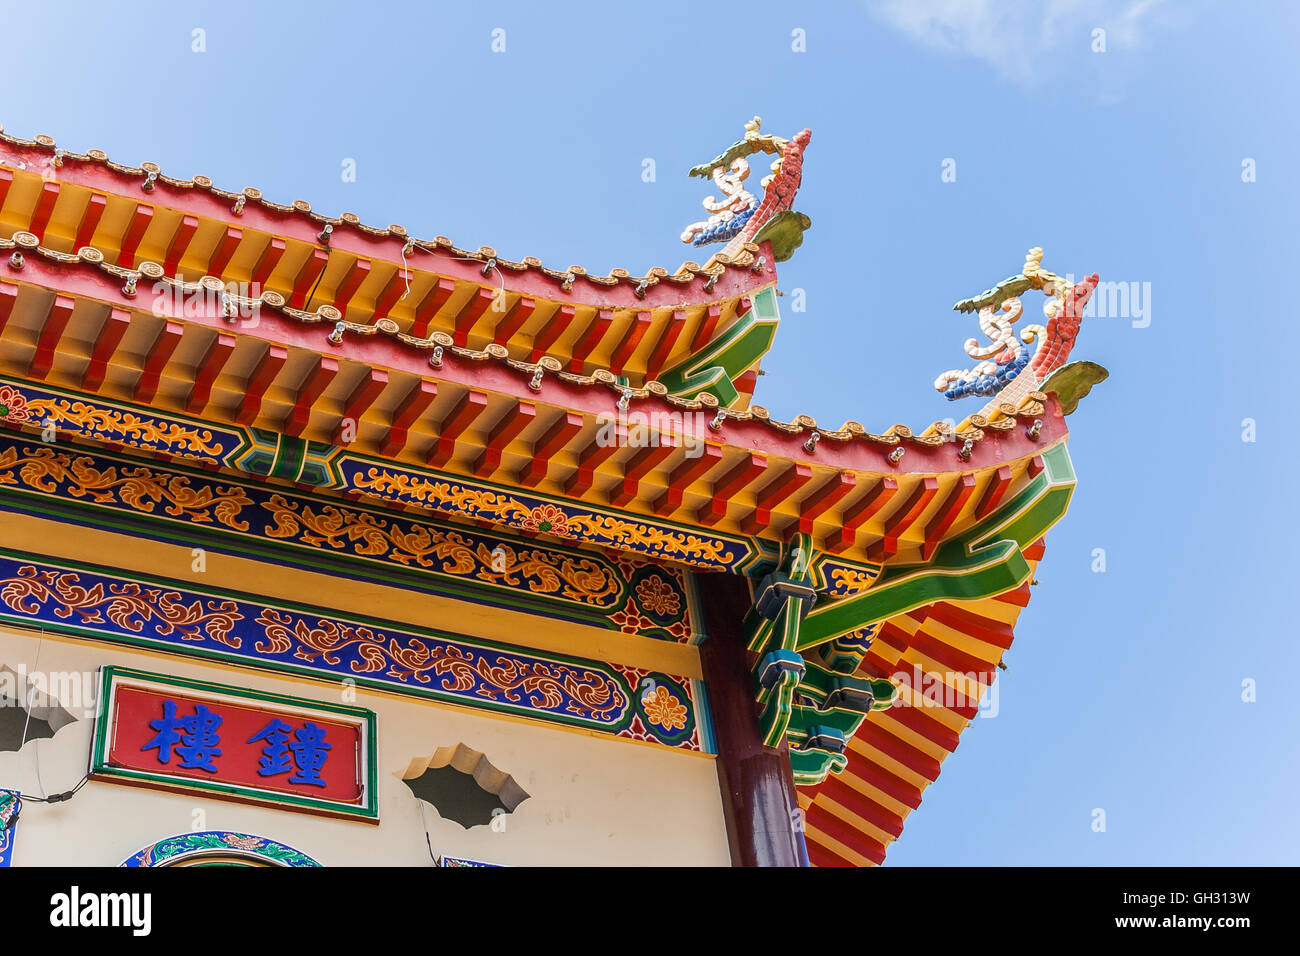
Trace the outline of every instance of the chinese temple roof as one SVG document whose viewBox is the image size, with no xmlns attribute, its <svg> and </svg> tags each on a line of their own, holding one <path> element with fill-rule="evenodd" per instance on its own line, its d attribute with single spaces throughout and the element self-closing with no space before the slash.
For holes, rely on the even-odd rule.
<svg viewBox="0 0 1300 956">
<path fill-rule="evenodd" d="M 993 488 L 1024 480 L 1041 448 L 1065 434 L 1064 420 L 1052 398 L 1036 391 L 948 436 L 933 429 L 919 435 L 900 425 L 874 435 L 854 423 L 830 432 L 803 415 L 791 423 L 776 422 L 758 405 L 747 410 L 721 409 L 710 394 L 688 399 L 655 389 L 623 386 L 609 372 L 584 375 L 513 360 L 499 350 L 446 345 L 434 380 L 426 359 L 397 342 L 372 341 L 365 348 L 367 362 L 326 354 L 326 332 L 291 315 L 286 322 L 233 330 L 214 303 L 205 314 L 186 314 L 179 296 L 172 315 L 155 315 L 151 295 L 123 296 L 121 284 L 130 270 L 104 263 L 92 247 L 75 256 L 30 246 L 29 232 L 12 240 L 0 240 L 0 251 L 26 251 L 23 267 L 0 281 L 5 371 L 202 418 L 268 428 L 306 440 L 331 443 L 347 419 L 357 423 L 353 451 L 619 508 L 625 512 L 776 540 L 798 525 L 829 550 L 863 560 L 931 551 L 941 535 L 961 529 L 976 517 L 959 513 L 973 493 L 995 499 Z M 625 395 L 624 414 L 675 416 L 678 433 L 642 447 L 603 440 L 601 423 L 618 422 Z"/>
<path fill-rule="evenodd" d="M 419 241 L 398 225 L 379 228 L 364 225 L 350 212 L 333 219 L 313 212 L 309 203 L 274 204 L 253 187 L 237 193 L 216 188 L 205 176 L 186 181 L 164 176 L 152 162 L 134 168 L 110 161 L 100 150 L 79 154 L 58 149 L 48 136 L 22 141 L 0 132 L 0 221 L 8 231 L 27 231 L 53 252 L 75 253 L 88 246 L 99 250 L 107 263 L 130 269 L 150 262 L 167 275 L 211 276 L 275 292 L 289 310 L 308 310 L 315 321 L 346 320 L 355 327 L 421 340 L 440 330 L 461 346 L 495 344 L 521 360 L 555 357 L 576 373 L 601 368 L 642 383 L 726 335 L 754 291 L 774 285 L 775 271 L 752 242 L 712 257 L 704 266 L 688 261 L 673 272 L 658 267 L 639 277 L 619 268 L 602 277 L 575 265 L 563 270 L 546 268 L 533 256 L 512 262 L 488 247 L 464 251 L 444 237 Z M 753 375 L 739 385 L 752 393 Z"/>
<path fill-rule="evenodd" d="M 1065 414 L 1102 371 L 1060 376 L 1096 276 L 1074 285 L 1041 268 L 1042 250 L 1032 249 L 1021 272 L 957 308 L 975 312 L 992 345 L 965 344 L 974 366 L 942 373 L 934 385 L 953 399 L 987 399 L 956 425 L 823 428 L 805 414 L 783 422 L 749 400 L 779 320 L 775 265 L 797 248 L 809 220 L 793 210 L 809 131 L 785 139 L 762 133 L 756 117 L 739 142 L 690 172 L 713 180 L 723 197 L 704 201 L 709 217 L 685 228 L 683 242 L 726 244 L 703 265 L 601 276 L 457 248 L 448 239 L 415 240 L 402 227 L 370 228 L 351 215 L 321 217 L 306 203 L 272 204 L 255 189 L 227 193 L 204 178 L 173 180 L 148 163 L 133 167 L 59 149 L 49 137 L 0 140 L 0 391 L 75 430 L 74 440 L 115 451 L 125 446 L 156 458 L 386 506 L 712 571 L 741 572 L 816 592 L 798 639 L 768 654 L 778 670 L 802 653 L 817 674 L 786 683 L 774 736 L 790 740 L 814 863 L 878 863 L 970 718 L 1008 645 L 1048 528 L 1063 514 L 1075 481 L 1065 449 Z M 977 675 L 939 707 L 862 708 L 863 687 L 913 667 Z M 1022 294 L 1042 291 L 1048 323 L 1012 333 Z M 750 156 L 777 156 L 757 195 L 746 188 Z M 750 649 L 761 655 L 771 634 L 759 619 Z M 40 430 L 35 415 L 10 426 Z"/>
</svg>

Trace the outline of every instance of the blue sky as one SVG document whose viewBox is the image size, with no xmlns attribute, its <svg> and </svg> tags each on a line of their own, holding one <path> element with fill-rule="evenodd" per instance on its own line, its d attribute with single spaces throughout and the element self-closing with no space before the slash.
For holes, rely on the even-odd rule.
<svg viewBox="0 0 1300 956">
<path fill-rule="evenodd" d="M 1149 326 L 1110 317 L 1085 320 L 1074 355 L 1103 363 L 1112 373 L 1069 420 L 1079 487 L 1069 516 L 1054 531 L 1001 681 L 997 718 L 977 720 L 890 854 L 890 864 L 1279 864 L 1300 862 L 1300 829 L 1294 822 L 1300 704 L 1287 675 L 1300 671 L 1293 593 L 1297 443 L 1285 434 L 1295 410 L 1297 323 L 1292 319 L 1300 142 L 1295 123 L 1300 6 L 1278 3 L 897 0 L 883 3 L 399 4 L 133 4 L 127 17 L 100 3 L 3 3 L 8 78 L 0 120 L 15 135 L 49 134 L 72 151 L 100 147 L 121 162 L 156 161 L 171 176 L 207 175 L 227 189 L 256 185 L 272 200 L 308 199 L 317 210 L 494 247 L 505 256 L 636 272 L 700 257 L 677 240 L 709 189 L 684 173 L 728 145 L 756 112 L 771 133 L 813 129 L 798 208 L 814 220 L 803 246 L 780 270 L 782 290 L 805 289 L 807 311 L 786 314 L 755 398 L 783 420 L 804 411 L 830 427 L 853 418 L 876 430 L 970 413 L 978 399 L 952 406 L 931 388 L 938 372 L 966 364 L 960 343 L 978 330 L 949 307 L 1017 270 L 1029 245 L 1045 247 L 1045 268 L 1148 288 Z M 1106 549 L 1106 573 L 1092 572 L 1094 548 Z M 356 160 L 357 182 L 341 181 L 343 160 Z M 941 182 L 943 160 L 956 160 L 956 182 Z M 505 53 L 491 52 L 493 29 L 505 29 Z M 1106 832 L 1092 831 L 1093 809 L 1106 810 Z M 205 30 L 206 53 L 191 52 L 195 28 Z M 1241 701 L 1245 679 L 1256 681 L 1256 702 Z M 1242 441 L 1244 418 L 1256 421 L 1256 441 Z M 1254 160 L 1256 181 L 1242 182 L 1243 160 Z M 1093 52 L 1096 28 L 1106 30 L 1106 52 Z M 642 181 L 644 159 L 655 160 L 655 182 Z M 806 52 L 793 51 L 792 31 L 804 30 Z"/>
</svg>

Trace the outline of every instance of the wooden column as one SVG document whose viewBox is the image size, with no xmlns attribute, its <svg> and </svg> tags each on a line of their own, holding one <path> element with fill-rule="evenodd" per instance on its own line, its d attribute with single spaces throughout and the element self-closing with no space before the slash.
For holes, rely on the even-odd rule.
<svg viewBox="0 0 1300 956">
<path fill-rule="evenodd" d="M 794 811 L 797 804 L 790 762 L 784 743 L 780 749 L 765 748 L 761 742 L 749 655 L 745 647 L 742 623 L 751 601 L 748 585 L 743 576 L 731 574 L 696 574 L 695 580 L 708 636 L 700 650 L 718 753 L 717 766 L 733 866 L 808 866 L 802 833 L 797 831 Z"/>
</svg>

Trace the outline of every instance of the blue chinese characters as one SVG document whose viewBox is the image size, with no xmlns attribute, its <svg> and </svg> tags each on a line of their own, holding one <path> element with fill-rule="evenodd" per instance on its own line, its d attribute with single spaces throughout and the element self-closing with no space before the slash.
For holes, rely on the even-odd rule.
<svg viewBox="0 0 1300 956">
<path fill-rule="evenodd" d="M 181 759 L 177 766 L 184 769 L 199 769 L 212 773 L 218 772 L 212 758 L 221 755 L 220 738 L 217 732 L 222 722 L 222 717 L 210 711 L 206 705 L 196 704 L 193 715 L 176 717 L 177 705 L 173 700 L 165 700 L 163 706 L 163 718 L 150 721 L 150 727 L 158 733 L 142 750 L 157 749 L 159 763 L 170 764 L 173 746 Z"/>
</svg>

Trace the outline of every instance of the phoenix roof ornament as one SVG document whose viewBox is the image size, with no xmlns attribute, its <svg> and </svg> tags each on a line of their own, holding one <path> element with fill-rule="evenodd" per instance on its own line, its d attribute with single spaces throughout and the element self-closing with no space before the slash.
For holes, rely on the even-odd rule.
<svg viewBox="0 0 1300 956">
<path fill-rule="evenodd" d="M 1042 269 L 1043 249 L 1036 247 L 1030 249 L 1021 272 L 1005 279 L 976 296 L 956 302 L 954 309 L 961 312 L 977 311 L 980 329 L 991 342 L 982 346 L 974 337 L 963 343 L 966 354 L 979 362 L 970 368 L 944 371 L 935 381 L 935 387 L 951 401 L 972 395 L 996 396 L 995 402 L 1015 401 L 1043 384 L 1049 375 L 1064 365 L 1078 333 L 1084 310 L 1100 279 L 1096 273 L 1077 283 Z M 1048 325 L 1031 324 L 1022 328 L 1018 340 L 1012 328 L 1024 310 L 1019 296 L 1036 288 L 1049 297 L 1043 308 Z M 1037 347 L 1031 356 L 1027 345 L 1036 342 Z"/>
<path fill-rule="evenodd" d="M 770 241 L 776 261 L 784 261 L 802 243 L 802 233 L 812 224 L 807 216 L 793 211 L 792 204 L 802 179 L 803 152 L 811 138 L 810 130 L 805 129 L 788 139 L 761 132 L 761 118 L 756 116 L 744 125 L 746 135 L 713 159 L 692 168 L 688 175 L 711 179 L 722 194 L 721 199 L 711 195 L 701 202 L 710 217 L 688 225 L 681 235 L 681 241 L 699 246 L 719 242 L 728 242 L 717 256 L 734 257 L 746 243 Z M 763 191 L 760 199 L 744 186 L 751 172 L 749 158 L 758 153 L 776 154 L 777 158 L 770 166 L 771 172 L 759 182 Z"/>
</svg>

